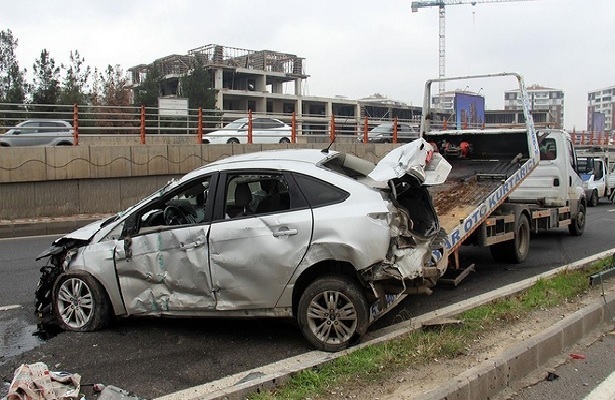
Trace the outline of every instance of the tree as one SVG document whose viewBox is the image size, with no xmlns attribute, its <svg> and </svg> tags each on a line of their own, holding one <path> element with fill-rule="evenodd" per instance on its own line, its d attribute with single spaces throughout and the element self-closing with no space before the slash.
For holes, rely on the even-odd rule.
<svg viewBox="0 0 615 400">
<path fill-rule="evenodd" d="M 93 111 L 99 115 L 103 115 L 102 119 L 96 121 L 96 126 L 101 127 L 109 127 L 118 128 L 122 127 L 131 128 L 138 126 L 138 119 L 131 110 L 126 107 L 130 105 L 130 90 L 127 86 L 127 79 L 119 65 L 114 66 L 108 65 L 104 73 L 100 73 L 95 69 L 92 85 L 91 100 L 91 105 L 97 110 Z M 123 130 L 115 129 L 114 132 L 121 133 L 134 133 L 134 130 L 130 129 Z"/>
<path fill-rule="evenodd" d="M 12 105 L 6 105 L 2 107 L 3 111 L 0 115 L 0 126 L 11 126 L 16 124 L 19 120 L 23 119 L 23 110 L 20 105 L 25 102 L 28 89 L 25 77 L 26 71 L 20 69 L 15 53 L 18 42 L 13 36 L 11 30 L 0 31 L 0 103 L 12 103 Z"/>
<path fill-rule="evenodd" d="M 211 87 L 211 83 L 208 72 L 204 67 L 202 62 L 196 57 L 193 68 L 189 73 L 182 76 L 180 83 L 181 97 L 188 98 L 189 108 L 193 109 L 201 107 L 204 109 L 214 109 L 216 105 L 215 90 Z"/>
<path fill-rule="evenodd" d="M 130 91 L 127 87 L 127 79 L 119 65 L 114 66 L 108 65 L 104 75 L 100 74 L 100 78 L 102 85 L 102 104 L 108 106 L 130 106 Z"/>
<path fill-rule="evenodd" d="M 147 67 L 146 76 L 142 83 L 135 91 L 134 100 L 134 104 L 138 106 L 153 107 L 157 107 L 161 89 L 161 83 L 162 79 L 160 69 L 157 63 L 154 63 Z"/>
<path fill-rule="evenodd" d="M 70 52 L 70 63 L 67 65 L 61 65 L 62 69 L 65 70 L 65 74 L 59 98 L 60 104 L 68 105 L 77 104 L 86 104 L 88 99 L 87 88 L 87 84 L 91 74 L 90 67 L 84 64 L 84 59 L 80 56 L 78 51 L 76 50 Z"/>
<path fill-rule="evenodd" d="M 33 84 L 32 101 L 36 104 L 44 104 L 53 105 L 58 104 L 60 89 L 60 68 L 56 66 L 54 59 L 50 57 L 49 53 L 45 48 L 41 52 L 39 59 L 36 60 L 33 66 L 34 73 Z"/>
</svg>

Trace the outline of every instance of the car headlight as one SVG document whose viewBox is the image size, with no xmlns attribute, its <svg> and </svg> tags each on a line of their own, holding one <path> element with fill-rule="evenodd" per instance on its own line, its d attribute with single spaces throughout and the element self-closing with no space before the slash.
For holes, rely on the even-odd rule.
<svg viewBox="0 0 615 400">
<path fill-rule="evenodd" d="M 588 182 L 586 181 L 585 180 L 582 184 L 582 186 L 584 189 L 588 189 Z"/>
</svg>

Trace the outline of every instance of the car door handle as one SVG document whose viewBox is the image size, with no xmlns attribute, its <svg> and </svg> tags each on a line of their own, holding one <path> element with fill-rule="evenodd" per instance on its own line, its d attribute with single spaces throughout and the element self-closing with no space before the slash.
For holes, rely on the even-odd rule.
<svg viewBox="0 0 615 400">
<path fill-rule="evenodd" d="M 187 244 L 182 244 L 180 248 L 182 250 L 186 250 L 195 249 L 204 245 L 206 243 L 203 241 L 198 240 Z"/>
<path fill-rule="evenodd" d="M 297 235 L 298 233 L 298 229 L 294 228 L 293 229 L 285 228 L 280 228 L 280 229 L 274 232 L 273 235 L 274 237 L 287 236 Z"/>
</svg>

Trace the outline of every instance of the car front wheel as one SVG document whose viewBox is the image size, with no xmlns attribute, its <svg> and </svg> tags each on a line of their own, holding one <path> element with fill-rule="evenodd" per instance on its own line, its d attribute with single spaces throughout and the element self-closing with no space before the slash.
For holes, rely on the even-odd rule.
<svg viewBox="0 0 615 400">
<path fill-rule="evenodd" d="M 100 329 L 107 325 L 110 319 L 110 305 L 104 289 L 92 276 L 85 274 L 68 273 L 59 277 L 55 285 L 53 293 L 53 308 L 56 320 L 62 329 L 74 331 L 92 331 Z"/>
<path fill-rule="evenodd" d="M 318 349 L 331 352 L 343 350 L 365 333 L 368 327 L 369 309 L 363 290 L 357 283 L 347 277 L 336 275 L 330 275 L 318 278 L 307 287 L 299 299 L 297 320 L 305 338 Z"/>
</svg>

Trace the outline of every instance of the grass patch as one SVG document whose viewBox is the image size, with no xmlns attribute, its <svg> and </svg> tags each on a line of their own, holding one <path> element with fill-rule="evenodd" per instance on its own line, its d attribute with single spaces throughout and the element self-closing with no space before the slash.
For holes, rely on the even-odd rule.
<svg viewBox="0 0 615 400">
<path fill-rule="evenodd" d="M 498 324 L 509 323 L 522 318 L 533 310 L 554 307 L 567 302 L 577 301 L 578 297 L 589 290 L 588 276 L 605 268 L 610 263 L 611 257 L 583 269 L 564 271 L 549 279 L 541 279 L 529 288 L 519 293 L 467 311 L 457 316 L 464 323 L 461 325 L 415 330 L 400 338 L 388 342 L 366 347 L 341 357 L 321 366 L 299 372 L 285 384 L 273 390 L 250 395 L 248 399 L 255 400 L 287 399 L 289 400 L 311 398 L 326 394 L 331 387 L 338 387 L 353 382 L 369 383 L 381 381 L 400 368 L 406 368 L 423 365 L 435 359 L 453 358 L 465 353 L 467 344 L 475 338 L 482 330 L 493 328 Z"/>
</svg>

